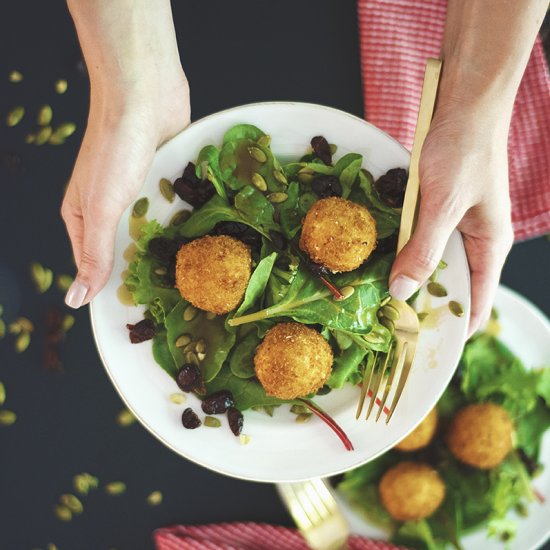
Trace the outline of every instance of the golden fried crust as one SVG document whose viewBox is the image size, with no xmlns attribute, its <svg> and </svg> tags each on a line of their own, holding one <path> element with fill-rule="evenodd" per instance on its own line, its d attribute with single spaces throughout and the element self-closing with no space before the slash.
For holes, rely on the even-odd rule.
<svg viewBox="0 0 550 550">
<path fill-rule="evenodd" d="M 508 413 L 499 405 L 491 403 L 479 403 L 466 406 L 456 414 L 449 428 L 447 435 L 447 445 L 454 456 L 459 460 L 471 466 L 483 469 L 493 468 L 501 463 L 513 447 L 513 440 L 514 426 Z"/>
<path fill-rule="evenodd" d="M 292 399 L 315 392 L 325 384 L 331 374 L 333 359 L 332 349 L 328 343 L 317 331 L 301 324 L 292 322 L 277 324 L 267 332 L 263 341 L 257 348 L 254 359 L 255 371 L 258 378 L 267 394 L 282 399 Z"/>
<path fill-rule="evenodd" d="M 198 308 L 207 311 L 218 314 L 225 314 L 236 308 L 242 300 L 251 275 L 251 253 L 249 248 L 240 241 L 228 236 L 205 236 L 182 246 L 177 254 L 176 263 L 176 286 L 183 298 Z"/>
<path fill-rule="evenodd" d="M 394 448 L 403 452 L 408 452 L 417 450 L 426 447 L 432 440 L 436 430 L 438 422 L 438 418 L 437 409 L 434 407 L 417 427 L 407 436 L 397 444 Z"/>
<path fill-rule="evenodd" d="M 351 271 L 357 268 L 370 256 L 376 245 L 376 222 L 366 207 L 338 197 L 331 197 L 316 201 L 306 215 L 303 225 L 299 244 L 300 248 L 309 255 L 311 260 L 324 266 L 334 272 L 344 272 Z"/>
<path fill-rule="evenodd" d="M 425 464 L 412 462 L 401 462 L 387 471 L 382 478 L 379 485 L 379 493 L 382 504 L 391 516 L 399 521 L 415 521 L 428 517 L 434 513 L 442 502 L 445 496 L 445 486 L 437 471 Z"/>
</svg>

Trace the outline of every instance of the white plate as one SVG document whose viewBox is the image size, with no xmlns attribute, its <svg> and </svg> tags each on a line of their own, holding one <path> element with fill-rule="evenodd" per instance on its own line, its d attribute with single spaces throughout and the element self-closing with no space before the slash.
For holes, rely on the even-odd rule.
<svg viewBox="0 0 550 550">
<path fill-rule="evenodd" d="M 117 289 L 121 283 L 121 274 L 127 268 L 123 252 L 131 242 L 128 232 L 129 208 L 123 216 L 117 232 L 114 271 L 106 287 L 94 300 L 91 309 L 92 323 L 98 349 L 109 376 L 127 405 L 146 428 L 169 447 L 182 456 L 215 471 L 240 478 L 265 482 L 292 481 L 331 475 L 356 467 L 390 448 L 417 425 L 438 399 L 449 381 L 460 356 L 469 314 L 469 274 L 461 237 L 454 233 L 443 256 L 449 267 L 443 271 L 441 280 L 449 290 L 450 297 L 463 303 L 467 314 L 459 320 L 446 310 L 447 299 L 433 299 L 446 313 L 440 316 L 436 327 L 421 333 L 416 361 L 398 407 L 390 424 L 356 421 L 354 416 L 359 389 L 348 387 L 315 400 L 344 428 L 356 449 L 348 453 L 333 433 L 317 418 L 306 424 L 297 424 L 287 407 L 281 407 L 272 418 L 252 411 L 245 413 L 244 433 L 250 436 L 250 443 L 244 446 L 232 435 L 223 417 L 223 429 L 184 430 L 180 420 L 182 409 L 189 406 L 200 412 L 199 401 L 190 395 L 185 405 L 175 406 L 167 397 L 178 389 L 175 383 L 153 360 L 150 342 L 131 346 L 125 325 L 141 319 L 141 309 L 122 305 L 117 299 Z M 163 177 L 173 180 L 181 174 L 187 162 L 195 159 L 202 146 L 213 143 L 219 145 L 226 130 L 238 123 L 254 123 L 272 136 L 272 148 L 276 154 L 285 158 L 297 158 L 302 155 L 313 136 L 321 134 L 338 146 L 338 156 L 348 152 L 358 152 L 364 155 L 364 164 L 377 178 L 391 168 L 409 166 L 409 153 L 394 140 L 362 119 L 331 108 L 309 104 L 275 102 L 248 105 L 217 113 L 194 123 L 158 151 L 140 195 L 150 198 L 149 219 L 155 218 L 165 225 L 183 203 L 178 200 L 172 205 L 162 198 L 158 190 L 158 181 Z"/>
<path fill-rule="evenodd" d="M 550 322 L 536 307 L 514 291 L 502 286 L 498 290 L 495 304 L 503 330 L 499 337 L 522 361 L 527 368 L 534 368 L 550 364 Z M 533 481 L 533 486 L 547 499 L 543 504 L 536 502 L 530 505 L 528 518 L 521 517 L 511 512 L 508 517 L 518 520 L 518 530 L 515 539 L 506 547 L 510 550 L 535 550 L 550 536 L 550 432 L 547 432 L 542 441 L 540 460 L 545 467 L 543 473 Z M 369 524 L 353 510 L 341 495 L 337 494 L 336 498 L 340 503 L 343 511 L 349 522 L 353 533 L 377 539 L 387 539 L 387 533 Z M 502 550 L 503 544 L 497 540 L 487 538 L 485 530 L 481 529 L 466 536 L 461 541 L 465 550 Z"/>
</svg>

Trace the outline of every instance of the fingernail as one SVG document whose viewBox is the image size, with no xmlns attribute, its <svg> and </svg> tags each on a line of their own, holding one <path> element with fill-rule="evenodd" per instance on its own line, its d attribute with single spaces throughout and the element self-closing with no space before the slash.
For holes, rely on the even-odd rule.
<svg viewBox="0 0 550 550">
<path fill-rule="evenodd" d="M 66 305 L 72 308 L 77 309 L 81 307 L 88 291 L 88 287 L 82 283 L 77 280 L 75 280 L 71 285 L 66 295 L 65 300 Z"/>
<path fill-rule="evenodd" d="M 404 301 L 412 296 L 420 286 L 418 282 L 408 277 L 403 275 L 399 275 L 391 282 L 389 290 L 392 297 L 398 300 Z"/>
</svg>

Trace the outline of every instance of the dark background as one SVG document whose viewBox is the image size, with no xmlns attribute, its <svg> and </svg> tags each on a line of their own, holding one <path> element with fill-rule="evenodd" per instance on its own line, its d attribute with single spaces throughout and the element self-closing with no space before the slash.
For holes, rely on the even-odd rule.
<svg viewBox="0 0 550 550">
<path fill-rule="evenodd" d="M 70 247 L 58 211 L 85 126 L 88 98 L 88 84 L 71 20 L 63 1 L 4 1 L 0 25 L 0 117 L 15 105 L 24 105 L 28 113 L 15 129 L 0 125 L 0 300 L 7 323 L 20 315 L 30 318 L 36 327 L 29 350 L 16 355 L 11 335 L 0 341 L 0 378 L 8 390 L 5 407 L 18 413 L 14 426 L 0 428 L 0 549 L 23 550 L 55 543 L 60 550 L 135 550 L 152 548 L 151 533 L 155 528 L 177 522 L 189 524 L 239 520 L 262 521 L 288 525 L 292 524 L 271 486 L 235 480 L 207 471 L 173 454 L 138 424 L 120 428 L 115 419 L 123 405 L 105 374 L 93 342 L 87 309 L 75 313 L 76 323 L 62 347 L 63 372 L 53 372 L 43 368 L 44 318 L 50 305 L 62 308 L 63 294 L 54 288 L 38 296 L 27 273 L 30 262 L 38 261 L 59 273 L 73 273 Z M 299 100 L 329 105 L 363 116 L 362 105 L 355 0 L 278 0 L 269 11 L 258 1 L 218 2 L 173 2 L 181 55 L 192 89 L 193 119 L 234 105 L 263 100 Z M 514 246 L 504 271 L 503 282 L 532 300 L 549 315 L 550 244 L 545 237 Z M 60 494 L 72 491 L 71 478 L 83 470 L 97 476 L 102 483 L 119 480 L 128 484 L 126 493 L 118 497 L 106 495 L 101 488 L 84 499 L 84 513 L 66 524 L 56 519 L 52 510 Z M 61 146 L 24 144 L 25 134 L 36 131 L 35 116 L 40 105 L 47 103 L 54 108 L 54 124 L 67 120 L 77 123 L 77 133 Z M 145 499 L 152 490 L 161 490 L 165 499 L 160 506 L 150 508 Z M 70 87 L 65 95 L 56 94 L 53 87 L 56 78 L 66 78 Z M 7 74 L 15 68 L 25 76 L 20 84 L 9 83 Z"/>
</svg>

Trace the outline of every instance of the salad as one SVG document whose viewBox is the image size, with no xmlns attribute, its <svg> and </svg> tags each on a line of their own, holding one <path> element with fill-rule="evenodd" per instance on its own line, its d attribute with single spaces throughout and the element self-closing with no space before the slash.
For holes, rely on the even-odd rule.
<svg viewBox="0 0 550 550">
<path fill-rule="evenodd" d="M 531 482 L 542 469 L 539 459 L 541 441 L 545 431 L 550 427 L 550 367 L 528 371 L 516 356 L 489 331 L 476 335 L 468 341 L 454 377 L 434 410 L 415 431 L 393 449 L 372 462 L 346 473 L 338 487 L 352 505 L 370 522 L 388 531 L 391 541 L 412 548 L 439 550 L 451 547 L 461 549 L 461 537 L 476 529 L 485 528 L 489 537 L 495 537 L 505 542 L 513 539 L 517 525 L 507 514 L 511 511 L 527 516 L 529 503 L 546 498 L 533 489 Z M 409 498 L 409 490 L 414 490 L 416 496 Z"/>
<path fill-rule="evenodd" d="M 134 304 L 145 304 L 145 318 L 129 328 L 132 343 L 152 339 L 153 358 L 177 383 L 180 388 L 200 396 L 205 414 L 229 414 L 230 425 L 236 436 L 242 430 L 242 412 L 249 409 L 272 414 L 273 407 L 288 403 L 302 421 L 316 413 L 338 431 L 333 422 L 311 401 L 317 395 L 360 382 L 366 365 L 372 365 L 376 357 L 383 361 L 393 336 L 391 320 L 383 314 L 389 297 L 387 280 L 395 252 L 407 174 L 403 168 L 394 168 L 375 182 L 360 154 L 348 153 L 333 161 L 337 148 L 320 135 L 312 138 L 310 150 L 293 162 L 281 163 L 270 149 L 270 137 L 254 125 L 240 124 L 226 131 L 221 147 L 207 145 L 174 183 L 162 179 L 159 190 L 168 201 L 181 199 L 193 207 L 177 213 L 167 226 L 146 219 L 147 199 L 137 200 L 132 215 L 141 225 L 125 282 Z M 181 422 L 190 429 L 203 423 L 194 410 L 186 409 Z"/>
</svg>

